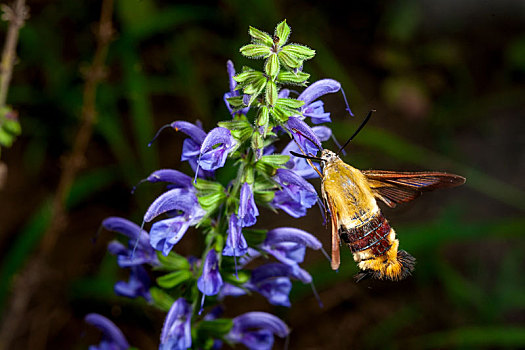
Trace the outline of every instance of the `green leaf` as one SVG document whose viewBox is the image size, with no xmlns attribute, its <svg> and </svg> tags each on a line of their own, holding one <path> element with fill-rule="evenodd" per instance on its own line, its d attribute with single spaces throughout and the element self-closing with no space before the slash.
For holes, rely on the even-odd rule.
<svg viewBox="0 0 525 350">
<path fill-rule="evenodd" d="M 282 64 L 286 67 L 291 70 L 292 69 L 298 68 L 302 65 L 302 61 L 298 59 L 297 58 L 297 57 L 289 53 L 284 51 L 280 51 L 278 54 L 278 57 L 281 63 Z"/>
<path fill-rule="evenodd" d="M 154 305 L 164 311 L 169 311 L 174 301 L 174 299 L 164 291 L 161 289 L 156 287 L 152 287 L 151 289 L 150 287 L 150 293 L 153 300 Z"/>
<path fill-rule="evenodd" d="M 157 280 L 158 285 L 163 288 L 168 289 L 172 288 L 192 278 L 192 273 L 188 270 L 180 270 L 158 277 Z"/>
<path fill-rule="evenodd" d="M 275 80 L 275 78 L 278 74 L 280 69 L 279 59 L 275 53 L 272 53 L 266 61 L 265 68 L 265 73 L 272 79 L 270 80 Z"/>
<path fill-rule="evenodd" d="M 233 96 L 235 97 L 231 97 L 227 98 L 228 103 L 234 108 L 240 108 L 245 107 L 243 100 L 243 96 Z"/>
<path fill-rule="evenodd" d="M 313 58 L 315 55 L 315 50 L 309 48 L 303 45 L 295 44 L 289 44 L 283 47 L 281 52 L 285 52 L 295 57 L 299 60 L 307 60 Z"/>
<path fill-rule="evenodd" d="M 255 154 L 256 153 L 258 152 L 256 151 L 263 148 L 264 140 L 262 135 L 257 132 L 252 135 L 252 139 L 251 146 Z"/>
<path fill-rule="evenodd" d="M 277 106 L 283 107 L 296 110 L 303 106 L 305 102 L 304 101 L 291 98 L 279 98 L 276 103 Z"/>
<path fill-rule="evenodd" d="M 271 47 L 273 46 L 273 40 L 271 36 L 270 35 L 251 26 L 249 28 L 249 34 L 253 39 L 255 42 Z"/>
<path fill-rule="evenodd" d="M 286 20 L 284 20 L 278 24 L 275 31 L 275 36 L 279 38 L 278 45 L 279 47 L 283 46 L 287 41 L 289 37 L 291 30 L 289 26 L 287 25 Z"/>
<path fill-rule="evenodd" d="M 258 191 L 254 192 L 254 197 L 257 202 L 267 203 L 271 202 L 274 198 L 275 196 L 275 192 L 273 191 Z"/>
<path fill-rule="evenodd" d="M 224 191 L 224 187 L 219 183 L 214 181 L 210 181 L 199 178 L 197 178 L 197 182 L 193 184 L 195 185 L 194 186 L 198 191 L 206 193 L 213 192 L 211 193 L 217 192 Z"/>
<path fill-rule="evenodd" d="M 172 270 L 189 270 L 190 265 L 186 258 L 174 252 L 170 252 L 168 256 L 164 256 L 162 253 L 157 251 L 157 255 L 158 259 L 162 266 L 161 268 Z"/>
<path fill-rule="evenodd" d="M 290 160 L 290 156 L 286 155 L 277 154 L 274 154 L 270 155 L 266 155 L 262 157 L 259 161 L 259 162 L 273 166 L 277 168 L 277 167 L 281 167 L 285 164 Z"/>
<path fill-rule="evenodd" d="M 257 71 L 252 69 L 246 69 L 239 73 L 233 77 L 235 81 L 241 84 L 247 82 L 255 81 L 258 78 L 263 76 L 262 72 Z"/>
<path fill-rule="evenodd" d="M 310 75 L 310 74 L 299 71 L 296 73 L 288 71 L 282 71 L 278 74 L 277 78 L 277 82 L 285 84 L 305 84 L 308 79 L 309 79 Z"/>
<path fill-rule="evenodd" d="M 257 126 L 264 126 L 268 124 L 269 120 L 269 112 L 268 107 L 265 106 L 261 106 L 261 107 L 259 110 L 257 121 Z"/>
<path fill-rule="evenodd" d="M 15 138 L 14 136 L 9 133 L 7 133 L 4 129 L 0 129 L 0 145 L 7 147 L 10 147 L 12 144 Z"/>
<path fill-rule="evenodd" d="M 252 106 L 251 105 L 257 98 L 264 89 L 266 87 L 267 79 L 263 77 L 257 81 L 256 82 L 245 87 L 243 92 L 246 94 L 250 95 L 250 99 L 248 103 L 248 106 Z"/>
<path fill-rule="evenodd" d="M 289 117 L 289 116 L 293 115 L 293 113 L 291 114 L 287 111 L 285 111 L 282 107 L 278 106 L 274 106 L 274 107 L 270 109 L 270 114 L 281 124 L 287 121 Z"/>
<path fill-rule="evenodd" d="M 208 212 L 208 216 L 210 214 L 222 204 L 226 198 L 226 194 L 222 191 L 217 192 L 206 195 L 198 197 L 198 201 L 202 208 L 203 209 Z"/>
<path fill-rule="evenodd" d="M 278 98 L 278 93 L 276 84 L 272 81 L 269 81 L 266 85 L 266 93 L 265 95 L 266 101 L 269 106 L 273 106 L 276 102 Z"/>
<path fill-rule="evenodd" d="M 241 54 L 249 58 L 264 58 L 268 57 L 271 53 L 271 49 L 267 46 L 258 44 L 250 44 L 243 46 L 240 50 Z"/>
<path fill-rule="evenodd" d="M 242 285 L 249 281 L 250 277 L 250 275 L 248 272 L 240 270 L 239 272 L 238 270 L 237 276 L 234 274 L 227 273 L 223 274 L 224 281 L 233 285 L 237 286 L 242 287 Z M 232 260 L 234 259 L 229 258 L 231 262 L 231 263 L 231 267 L 233 270 L 234 264 Z M 229 260 L 225 260 L 226 262 Z"/>
<path fill-rule="evenodd" d="M 219 318 L 214 320 L 204 321 L 200 322 L 197 327 L 199 333 L 201 332 L 210 337 L 215 338 L 221 338 L 230 332 L 230 331 L 233 326 L 233 322 L 231 319 Z"/>
<path fill-rule="evenodd" d="M 1 126 L 4 130 L 13 135 L 20 135 L 21 131 L 21 126 L 18 120 L 14 119 L 6 119 L 2 125 Z"/>
</svg>

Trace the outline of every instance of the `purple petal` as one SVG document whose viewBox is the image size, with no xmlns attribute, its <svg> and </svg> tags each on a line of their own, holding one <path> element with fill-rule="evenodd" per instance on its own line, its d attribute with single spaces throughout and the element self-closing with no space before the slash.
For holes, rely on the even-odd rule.
<svg viewBox="0 0 525 350">
<path fill-rule="evenodd" d="M 167 256 L 175 244 L 179 242 L 186 232 L 190 225 L 189 221 L 183 217 L 180 216 L 168 219 L 157 222 L 153 224 L 150 233 L 150 243 L 152 247 L 161 252 L 166 256 Z"/>
<path fill-rule="evenodd" d="M 160 339 L 161 343 L 159 349 L 163 350 L 182 349 L 190 348 L 192 344 L 191 333 L 191 323 L 192 309 L 190 304 L 188 304 L 184 298 L 179 298 L 174 302 L 167 315 L 165 320 Z"/>
<path fill-rule="evenodd" d="M 280 243 L 285 242 L 292 242 L 301 244 L 315 250 L 319 250 L 322 246 L 321 242 L 315 237 L 309 233 L 305 231 L 296 228 L 288 227 L 282 227 L 268 231 L 265 239 L 264 244 L 269 246 Z"/>
<path fill-rule="evenodd" d="M 243 295 L 244 295 L 248 292 L 247 291 L 241 288 L 228 283 L 224 283 L 223 286 L 220 291 L 220 295 L 221 301 L 224 297 L 229 296 L 237 297 Z"/>
<path fill-rule="evenodd" d="M 193 188 L 192 183 L 193 179 L 189 176 L 179 171 L 172 169 L 162 169 L 154 172 L 149 175 L 145 180 L 152 183 L 161 182 L 167 182 L 178 186 L 184 188 Z"/>
<path fill-rule="evenodd" d="M 248 251 L 248 246 L 246 241 L 242 233 L 242 228 L 238 219 L 235 214 L 231 214 L 229 222 L 228 235 L 226 242 L 226 245 L 223 250 L 222 254 L 225 256 L 233 256 L 238 257 L 243 255 Z"/>
<path fill-rule="evenodd" d="M 289 298 L 289 294 L 292 287 L 292 283 L 289 278 L 285 277 L 279 277 L 275 278 L 270 278 L 262 281 L 257 284 L 254 289 L 259 293 L 265 297 L 266 297 L 270 304 L 275 305 L 289 307 L 291 306 Z"/>
<path fill-rule="evenodd" d="M 246 330 L 255 328 L 259 328 L 268 330 L 280 337 L 285 337 L 290 333 L 289 329 L 285 323 L 274 315 L 264 312 L 249 312 L 242 315 L 238 316 L 233 319 L 234 327 L 238 330 Z"/>
<path fill-rule="evenodd" d="M 181 156 L 181 161 L 196 159 L 199 157 L 201 144 L 197 143 L 193 140 L 189 138 L 188 138 L 183 141 L 183 144 Z"/>
<path fill-rule="evenodd" d="M 310 283 L 312 279 L 311 275 L 306 271 L 302 269 L 297 265 L 291 266 L 286 264 L 280 263 L 269 263 L 264 265 L 263 265 L 256 268 L 252 271 L 252 275 L 250 281 L 252 284 L 256 285 L 265 280 L 270 278 L 283 277 L 292 277 L 301 281 L 304 283 Z"/>
<path fill-rule="evenodd" d="M 199 289 L 203 294 L 208 296 L 215 295 L 219 292 L 223 284 L 223 281 L 219 271 L 217 252 L 212 248 L 208 253 L 205 260 L 201 277 L 197 280 L 197 285 Z"/>
<path fill-rule="evenodd" d="M 214 146 L 218 144 L 224 144 L 226 148 L 230 148 L 236 143 L 231 134 L 230 130 L 222 127 L 216 127 L 210 131 L 202 143 L 200 151 L 202 154 L 210 150 Z"/>
<path fill-rule="evenodd" d="M 193 192 L 183 189 L 178 188 L 167 191 L 157 198 L 150 206 L 144 216 L 144 221 L 149 222 L 159 215 L 172 210 L 182 210 L 187 216 L 203 217 L 204 212 L 198 203 L 197 198 Z"/>
<path fill-rule="evenodd" d="M 120 233 L 124 235 L 130 239 L 130 241 L 134 241 L 138 238 L 140 232 L 140 241 L 147 242 L 148 238 L 148 234 L 137 225 L 134 223 L 126 219 L 118 217 L 109 217 L 102 222 L 102 226 L 107 230 Z"/>
<path fill-rule="evenodd" d="M 305 106 L 309 104 L 313 101 L 322 96 L 329 93 L 334 93 L 340 90 L 341 86 L 340 83 L 332 79 L 323 79 L 319 80 L 312 84 L 301 93 L 297 99 L 305 102 Z"/>
<path fill-rule="evenodd" d="M 317 151 L 323 149 L 320 141 L 310 126 L 300 119 L 296 117 L 289 117 L 286 125 L 288 129 L 293 135 L 293 136 L 296 141 L 307 154 L 311 153 L 315 155 Z"/>
<path fill-rule="evenodd" d="M 176 131 L 180 131 L 184 133 L 190 137 L 195 143 L 200 144 L 205 140 L 206 134 L 200 127 L 193 124 L 189 122 L 183 121 L 175 121 L 170 124 Z"/>
<path fill-rule="evenodd" d="M 141 266 L 133 266 L 131 269 L 130 276 L 128 282 L 120 281 L 115 284 L 114 288 L 115 294 L 129 298 L 133 298 L 142 297 L 148 301 L 151 301 L 151 296 L 149 290 L 151 283 L 150 279 L 145 269 Z"/>
<path fill-rule="evenodd" d="M 233 79 L 236 73 L 235 70 L 233 63 L 231 60 L 228 60 L 227 63 L 227 69 L 229 81 L 229 88 L 230 92 L 234 92 L 237 85 L 237 82 Z"/>
<path fill-rule="evenodd" d="M 312 123 L 317 124 L 328 122 L 331 122 L 330 113 L 324 111 L 324 103 L 321 101 L 316 101 L 312 103 L 301 108 L 303 116 L 311 118 Z"/>
<path fill-rule="evenodd" d="M 84 319 L 86 322 L 94 326 L 99 329 L 103 333 L 102 342 L 106 342 L 107 347 L 112 349 L 119 350 L 127 350 L 130 346 L 120 329 L 111 321 L 105 317 L 101 315 L 95 313 L 87 314 Z"/>
<path fill-rule="evenodd" d="M 255 224 L 257 219 L 256 218 L 259 214 L 259 212 L 255 202 L 252 189 L 250 185 L 246 182 L 241 186 L 240 197 L 240 202 L 239 207 L 238 216 L 241 222 L 241 227 L 247 227 L 251 226 Z"/>
</svg>

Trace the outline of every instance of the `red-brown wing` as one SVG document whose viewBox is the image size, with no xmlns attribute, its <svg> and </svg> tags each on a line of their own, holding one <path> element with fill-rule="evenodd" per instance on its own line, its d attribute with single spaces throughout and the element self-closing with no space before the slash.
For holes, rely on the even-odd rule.
<svg viewBox="0 0 525 350">
<path fill-rule="evenodd" d="M 332 241 L 331 264 L 331 268 L 336 271 L 340 265 L 340 240 L 338 232 L 338 227 L 337 215 L 335 211 L 335 207 L 332 202 L 331 198 L 325 193 L 324 193 L 326 200 L 328 206 L 330 211 L 332 231 Z"/>
<path fill-rule="evenodd" d="M 410 201 L 420 196 L 423 192 L 430 191 L 435 189 L 459 186 L 465 182 L 465 178 L 458 175 L 439 172 L 399 172 L 389 171 L 369 170 L 361 172 L 367 177 L 370 186 L 377 198 L 381 200 L 391 207 L 395 207 L 397 203 L 402 203 Z"/>
</svg>

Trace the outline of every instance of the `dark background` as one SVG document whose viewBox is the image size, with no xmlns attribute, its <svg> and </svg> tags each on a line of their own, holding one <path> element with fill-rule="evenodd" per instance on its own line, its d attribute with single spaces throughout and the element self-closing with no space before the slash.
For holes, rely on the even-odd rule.
<svg viewBox="0 0 525 350">
<path fill-rule="evenodd" d="M 92 242 L 104 217 L 118 215 L 137 222 L 163 187 L 146 184 L 131 196 L 130 188 L 153 170 L 165 167 L 189 170 L 179 162 L 183 136 L 166 130 L 152 148 L 146 146 L 158 127 L 174 120 L 202 121 L 207 130 L 230 116 L 221 99 L 228 86 L 225 64 L 231 58 L 238 69 L 245 64 L 261 69 L 261 61 L 249 61 L 240 56 L 238 48 L 249 41 L 248 25 L 270 32 L 285 17 L 292 29 L 291 40 L 314 48 L 318 55 L 303 67 L 313 78 L 334 78 L 342 83 L 356 118 L 348 117 L 340 94 L 324 98 L 326 109 L 332 112 L 333 129 L 340 142 L 349 136 L 370 108 L 378 111 L 348 150 L 345 161 L 361 169 L 418 170 L 440 170 L 462 174 L 468 182 L 459 188 L 427 194 L 415 202 L 383 211 L 397 232 L 401 247 L 418 259 L 414 276 L 398 283 L 367 281 L 356 284 L 351 277 L 358 271 L 348 251 L 342 255 L 342 269 L 336 274 L 319 252 L 308 252 L 305 267 L 312 272 L 324 306 L 320 309 L 308 286 L 294 283 L 291 309 L 272 307 L 260 296 L 226 300 L 228 318 L 253 309 L 275 312 L 292 327 L 289 349 L 525 348 L 524 210 L 525 136 L 525 3 L 521 1 L 361 1 L 357 2 L 267 1 L 176 2 L 147 0 L 117 0 L 113 18 L 117 33 L 108 50 L 106 79 L 97 87 L 97 121 L 85 158 L 85 166 L 77 176 L 67 202 L 67 223 L 52 250 L 44 282 L 28 289 L 14 283 L 35 255 L 50 219 L 50 203 L 63 170 L 60 164 L 71 147 L 80 122 L 84 68 L 92 61 L 95 48 L 94 29 L 100 13 L 101 1 L 29 1 L 32 15 L 20 33 L 18 58 L 7 102 L 19 112 L 23 133 L 11 149 L 2 149 L 2 160 L 8 167 L 8 178 L 0 192 L 0 309 L 3 313 L 3 326 L 13 325 L 8 349 L 81 349 L 97 341 L 97 333 L 82 322 L 85 314 L 99 311 L 119 324 L 131 344 L 142 349 L 156 349 L 164 314 L 138 300 L 130 300 L 113 295 L 113 282 L 127 278 L 104 248 L 115 235 L 104 231 Z M 256 227 L 298 226 L 318 236 L 328 248 L 330 233 L 316 208 L 311 209 L 308 216 L 297 221 L 281 212 L 278 216 L 263 210 Z M 175 250 L 182 254 L 198 254 L 203 237 L 195 231 L 189 232 Z M 28 307 L 16 314 L 6 312 L 23 292 L 28 296 Z"/>
</svg>

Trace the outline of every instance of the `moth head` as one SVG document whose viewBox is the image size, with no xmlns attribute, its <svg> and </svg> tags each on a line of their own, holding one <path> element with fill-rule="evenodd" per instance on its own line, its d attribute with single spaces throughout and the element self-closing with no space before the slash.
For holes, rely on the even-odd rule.
<svg viewBox="0 0 525 350">
<path fill-rule="evenodd" d="M 335 161 L 335 160 L 339 159 L 338 155 L 335 153 L 327 149 L 323 149 L 321 155 L 320 160 L 321 158 L 321 165 L 323 168 L 328 164 Z"/>
</svg>

